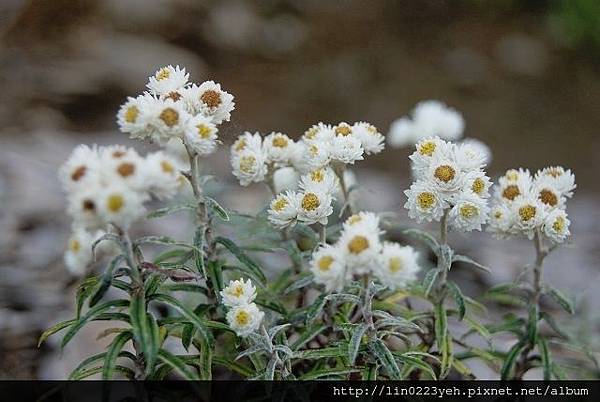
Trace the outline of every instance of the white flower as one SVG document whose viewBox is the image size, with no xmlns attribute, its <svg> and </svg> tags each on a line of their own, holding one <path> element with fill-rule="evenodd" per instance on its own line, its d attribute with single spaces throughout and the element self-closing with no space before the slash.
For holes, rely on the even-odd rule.
<svg viewBox="0 0 600 402">
<path fill-rule="evenodd" d="M 143 191 L 146 185 L 146 174 L 144 164 L 144 160 L 134 149 L 130 148 L 114 146 L 100 148 L 100 157 L 102 184 L 107 185 L 116 181 L 120 181 L 127 184 L 130 188 Z"/>
<path fill-rule="evenodd" d="M 187 121 L 191 116 L 185 111 L 180 102 L 176 102 L 170 99 L 158 100 L 150 104 L 149 109 L 149 121 L 154 129 L 152 135 L 154 139 L 160 142 L 166 142 L 172 137 L 182 137 L 185 131 Z"/>
<path fill-rule="evenodd" d="M 167 199 L 175 195 L 180 188 L 182 177 L 177 167 L 177 162 L 170 156 L 163 152 L 159 151 L 151 154 L 148 154 L 144 163 L 144 170 L 145 174 L 146 188 L 160 199 Z"/>
<path fill-rule="evenodd" d="M 544 228 L 544 233 L 549 239 L 555 243 L 562 243 L 570 234 L 569 228 L 570 222 L 565 211 L 560 209 L 556 209 L 549 213 L 545 220 L 543 230 Z"/>
<path fill-rule="evenodd" d="M 275 193 L 280 193 L 287 190 L 293 191 L 297 190 L 299 185 L 300 175 L 293 167 L 283 167 L 274 171 L 273 176 L 273 182 Z"/>
<path fill-rule="evenodd" d="M 189 76 L 185 69 L 178 66 L 174 67 L 170 65 L 169 66 L 163 67 L 156 71 L 154 75 L 150 77 L 147 86 L 154 94 L 167 96 L 172 92 L 176 92 L 183 88 L 187 84 Z"/>
<path fill-rule="evenodd" d="M 343 230 L 338 242 L 339 246 L 345 255 L 346 263 L 351 272 L 360 275 L 371 271 L 377 265 L 379 253 L 381 249 L 380 234 L 380 230 L 366 223 L 358 222 L 357 224 L 348 226 Z"/>
<path fill-rule="evenodd" d="M 466 139 L 455 146 L 455 160 L 461 169 L 466 172 L 477 171 L 482 168 L 487 164 L 490 157 L 489 148 L 479 141 L 472 139 Z"/>
<path fill-rule="evenodd" d="M 300 141 L 295 144 L 291 157 L 291 163 L 295 169 L 297 169 L 300 173 L 305 174 L 311 171 L 325 167 L 330 161 L 330 148 L 329 143 L 315 140 L 310 141 L 305 139 L 304 141 Z"/>
<path fill-rule="evenodd" d="M 98 199 L 98 204 L 99 214 L 106 223 L 111 223 L 121 228 L 125 229 L 129 227 L 131 223 L 143 216 L 145 212 L 143 204 L 147 199 L 146 195 L 133 190 L 121 183 L 112 183 L 103 189 Z"/>
<path fill-rule="evenodd" d="M 344 287 L 347 277 L 344 258 L 344 253 L 336 246 L 325 244 L 313 253 L 310 265 L 310 270 L 313 274 L 315 283 L 325 285 L 326 292 L 340 292 Z"/>
<path fill-rule="evenodd" d="M 507 206 L 503 204 L 498 204 L 491 209 L 489 216 L 489 221 L 486 230 L 491 233 L 498 238 L 504 238 L 509 237 L 512 233 L 513 215 L 511 209 Z"/>
<path fill-rule="evenodd" d="M 425 176 L 426 180 L 443 195 L 451 197 L 461 190 L 464 186 L 465 176 L 462 170 L 454 160 L 447 158 L 436 156 L 431 162 L 430 166 Z"/>
<path fill-rule="evenodd" d="M 486 223 L 488 218 L 489 208 L 486 200 L 470 193 L 463 193 L 457 197 L 453 206 L 449 213 L 449 222 L 452 228 L 464 232 L 475 230 L 481 230 L 481 226 Z"/>
<path fill-rule="evenodd" d="M 252 303 L 256 297 L 256 289 L 250 280 L 244 281 L 244 279 L 239 279 L 241 280 L 230 281 L 228 286 L 223 289 L 220 293 L 224 305 L 228 307 L 233 307 Z"/>
<path fill-rule="evenodd" d="M 302 176 L 300 180 L 299 186 L 302 190 L 306 191 L 317 190 L 315 191 L 326 192 L 332 194 L 336 192 L 339 184 L 339 180 L 331 168 L 327 167 L 314 170 Z"/>
<path fill-rule="evenodd" d="M 380 219 L 375 213 L 371 212 L 367 212 L 361 211 L 347 218 L 343 225 L 344 230 L 351 230 L 352 227 L 360 226 L 364 230 L 373 231 L 381 234 L 380 225 Z"/>
<path fill-rule="evenodd" d="M 95 146 L 91 148 L 86 145 L 80 145 L 75 147 L 71 154 L 59 170 L 59 178 L 63 186 L 67 191 L 71 191 L 77 188 L 81 188 L 91 181 L 97 181 L 100 168 L 99 155 L 98 150 Z"/>
<path fill-rule="evenodd" d="M 561 192 L 557 188 L 557 182 L 552 177 L 544 175 L 535 176 L 532 187 L 532 192 L 548 209 L 562 208 L 567 200 L 563 197 Z"/>
<path fill-rule="evenodd" d="M 67 213 L 73 218 L 75 224 L 90 230 L 97 229 L 105 227 L 104 223 L 100 215 L 99 202 L 102 188 L 98 182 L 92 181 L 76 191 L 69 194 L 68 199 Z"/>
<path fill-rule="evenodd" d="M 241 153 L 245 151 L 261 152 L 262 148 L 262 138 L 260 133 L 256 132 L 253 134 L 247 131 L 240 135 L 231 147 L 231 155 L 233 156 Z"/>
<path fill-rule="evenodd" d="M 238 305 L 229 310 L 226 316 L 226 318 L 231 329 L 235 331 L 238 336 L 243 337 L 247 336 L 252 333 L 257 331 L 264 317 L 264 312 L 260 311 L 255 303 L 243 305 Z"/>
<path fill-rule="evenodd" d="M 197 115 L 188 119 L 185 128 L 185 142 L 190 146 L 200 155 L 207 155 L 212 153 L 215 151 L 217 144 L 217 135 L 218 129 L 212 122 L 210 119 L 201 115 Z"/>
<path fill-rule="evenodd" d="M 479 197 L 484 198 L 490 197 L 489 190 L 492 184 L 489 177 L 482 171 L 473 171 L 466 174 L 464 180 L 464 186 L 465 190 L 470 192 Z"/>
<path fill-rule="evenodd" d="M 412 119 L 404 118 L 395 121 L 390 129 L 389 140 L 390 145 L 395 146 L 404 146 L 434 135 L 447 140 L 456 140 L 462 137 L 464 129 L 464 119 L 460 113 L 438 101 L 432 100 L 418 103 L 412 113 Z"/>
<path fill-rule="evenodd" d="M 301 195 L 288 190 L 287 192 L 278 194 L 271 202 L 268 212 L 268 219 L 274 226 L 283 227 L 294 224 L 297 218 L 299 207 L 301 200 Z"/>
<path fill-rule="evenodd" d="M 416 280 L 416 275 L 420 268 L 418 264 L 418 254 L 411 246 L 402 246 L 396 243 L 384 242 L 379 260 L 379 264 L 377 264 L 374 273 L 382 284 L 393 290 L 400 288 L 405 288 L 408 283 Z"/>
<path fill-rule="evenodd" d="M 331 193 L 314 190 L 313 190 L 300 193 L 299 199 L 298 212 L 298 220 L 308 224 L 319 223 L 326 225 L 328 220 L 328 216 L 333 213 L 333 207 L 331 206 L 332 200 Z"/>
<path fill-rule="evenodd" d="M 149 118 L 149 113 L 153 110 L 152 106 L 156 103 L 157 99 L 148 94 L 144 94 L 134 98 L 128 97 L 126 102 L 121 106 L 117 114 L 117 121 L 120 131 L 130 134 L 130 138 L 144 138 L 150 135 L 152 131 L 148 126 L 151 121 Z"/>
<path fill-rule="evenodd" d="M 499 178 L 497 187 L 495 185 L 495 198 L 500 202 L 511 204 L 517 197 L 527 195 L 530 193 L 532 182 L 531 176 L 528 170 L 520 169 L 519 170 L 511 169 L 505 173 L 505 175 Z"/>
<path fill-rule="evenodd" d="M 210 81 L 205 81 L 199 86 L 194 84 L 182 91 L 183 99 L 189 112 L 194 115 L 200 113 L 205 116 L 211 118 L 213 123 L 217 125 L 230 120 L 231 112 L 235 109 L 234 96 L 223 90 L 222 91 L 220 84 Z"/>
<path fill-rule="evenodd" d="M 331 159 L 337 161 L 348 164 L 352 164 L 356 161 L 365 159 L 363 157 L 364 150 L 359 139 L 352 135 L 338 135 L 331 141 L 330 150 Z"/>
<path fill-rule="evenodd" d="M 430 166 L 432 160 L 436 157 L 442 157 L 449 158 L 453 155 L 454 145 L 442 140 L 438 137 L 428 137 L 418 142 L 415 146 L 416 147 L 415 152 L 408 157 L 412 162 L 412 167 L 414 174 L 417 179 L 422 178 L 423 176 Z"/>
<path fill-rule="evenodd" d="M 64 255 L 64 262 L 69 272 L 74 275 L 81 276 L 85 274 L 87 268 L 92 261 L 92 244 L 95 239 L 92 234 L 82 228 L 76 227 L 69 238 L 67 248 Z"/>
<path fill-rule="evenodd" d="M 233 169 L 233 173 L 238 179 L 242 186 L 247 186 L 253 182 L 259 182 L 263 181 L 268 170 L 265 156 L 261 150 L 256 151 L 248 149 L 238 153 L 232 154 L 231 163 Z"/>
<path fill-rule="evenodd" d="M 518 233 L 526 235 L 529 239 L 533 238 L 535 231 L 544 221 L 547 215 L 545 205 L 534 196 L 530 195 L 517 197 L 511 204 L 511 208 L 513 223 L 513 230 L 516 234 Z"/>
<path fill-rule="evenodd" d="M 359 139 L 364 150 L 367 155 L 380 153 L 384 148 L 385 137 L 379 133 L 376 127 L 368 123 L 364 122 L 356 122 L 352 127 L 352 131 L 353 135 Z"/>
<path fill-rule="evenodd" d="M 264 151 L 267 157 L 267 162 L 274 162 L 276 167 L 288 165 L 294 151 L 294 141 L 290 139 L 287 135 L 277 132 L 273 132 L 263 139 L 263 143 Z"/>
<path fill-rule="evenodd" d="M 548 167 L 541 170 L 536 173 L 536 180 L 544 177 L 549 181 L 553 182 L 554 187 L 560 192 L 563 197 L 571 198 L 576 187 L 574 174 L 572 174 L 570 170 L 566 170 L 560 166 L 555 166 L 553 167 Z"/>
<path fill-rule="evenodd" d="M 425 220 L 429 222 L 433 220 L 438 221 L 444 213 L 444 209 L 448 206 L 446 202 L 440 196 L 437 190 L 429 183 L 425 181 L 418 180 L 413 183 L 409 189 L 404 192 L 408 199 L 404 206 L 408 211 L 409 217 L 415 219 L 419 222 Z"/>
<path fill-rule="evenodd" d="M 312 141 L 329 142 L 334 138 L 335 134 L 334 128 L 330 125 L 321 122 L 306 130 L 302 138 L 302 139 L 306 141 Z"/>
</svg>

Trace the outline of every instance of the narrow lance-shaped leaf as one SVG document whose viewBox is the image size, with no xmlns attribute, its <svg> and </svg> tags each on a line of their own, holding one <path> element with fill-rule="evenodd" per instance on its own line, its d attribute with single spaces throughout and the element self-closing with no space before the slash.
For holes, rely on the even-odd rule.
<svg viewBox="0 0 600 402">
<path fill-rule="evenodd" d="M 575 308 L 572 300 L 565 295 L 559 290 L 548 285 L 545 289 L 545 293 L 547 294 L 556 302 L 566 311 L 571 314 L 574 314 Z"/>
<path fill-rule="evenodd" d="M 379 339 L 375 339 L 369 343 L 369 348 L 372 352 L 381 365 L 387 372 L 391 379 L 400 379 L 401 375 L 400 370 L 395 359 L 393 355 L 389 350 L 383 341 Z"/>
<path fill-rule="evenodd" d="M 122 261 L 125 259 L 125 255 L 118 255 L 111 260 L 104 273 L 96 291 L 90 299 L 89 306 L 92 307 L 97 304 L 106 292 L 110 287 L 113 279 L 114 271 L 120 263 Z"/>
<path fill-rule="evenodd" d="M 501 379 L 506 380 L 510 379 L 513 374 L 514 369 L 516 361 L 524 347 L 525 347 L 525 343 L 521 342 L 517 342 L 508 352 L 501 370 Z"/>
<path fill-rule="evenodd" d="M 528 330 L 528 336 L 529 340 L 533 345 L 537 343 L 538 331 L 539 312 L 537 304 L 532 304 L 529 309 L 529 318 L 528 327 L 527 332 Z"/>
<path fill-rule="evenodd" d="M 429 295 L 433 288 L 440 271 L 436 268 L 433 268 L 428 271 L 423 280 L 423 284 L 422 285 L 425 292 L 425 296 L 429 296 Z"/>
<path fill-rule="evenodd" d="M 354 365 L 364 334 L 368 330 L 369 326 L 363 323 L 363 324 L 359 325 L 355 328 L 349 343 L 348 348 L 348 357 L 350 365 Z"/>
<path fill-rule="evenodd" d="M 103 368 L 102 375 L 102 380 L 108 380 L 112 378 L 115 369 L 116 363 L 117 358 L 121 352 L 124 346 L 132 337 L 131 332 L 127 331 L 126 332 L 122 332 L 115 337 L 111 343 L 105 355 Z"/>
<path fill-rule="evenodd" d="M 242 264 L 253 272 L 260 279 L 263 284 L 266 282 L 266 278 L 258 264 L 249 257 L 232 241 L 226 238 L 222 237 L 217 237 L 215 240 L 216 243 L 220 243 L 232 253 Z"/>
<path fill-rule="evenodd" d="M 547 342 L 546 340 L 540 337 L 538 340 L 538 345 L 541 357 L 543 370 L 543 377 L 545 381 L 551 380 L 552 372 L 552 364 L 551 357 Z"/>
<path fill-rule="evenodd" d="M 193 311 L 171 296 L 163 294 L 155 294 L 150 298 L 153 300 L 165 303 L 170 306 L 174 308 L 195 326 L 203 337 L 210 340 L 210 335 L 207 329 L 205 324 Z"/>
<path fill-rule="evenodd" d="M 46 341 L 46 339 L 55 333 L 61 331 L 61 330 L 70 326 L 78 320 L 74 319 L 70 319 L 72 320 L 67 320 L 56 324 L 42 333 L 39 339 L 37 344 L 38 348 L 40 347 L 42 343 Z"/>
<path fill-rule="evenodd" d="M 454 254 L 452 258 L 453 263 L 454 262 L 461 262 L 475 267 L 488 273 L 492 272 L 489 268 L 475 261 L 469 257 L 464 255 Z"/>
<path fill-rule="evenodd" d="M 417 229 L 406 229 L 402 233 L 412 238 L 422 242 L 426 244 L 433 252 L 437 254 L 439 248 L 439 244 L 435 238 L 428 233 Z"/>
<path fill-rule="evenodd" d="M 229 215 L 225 209 L 218 202 L 212 198 L 207 196 L 204 196 L 204 198 L 206 205 L 214 211 L 220 219 L 227 222 L 230 220 Z"/>
<path fill-rule="evenodd" d="M 171 367 L 181 375 L 184 379 L 192 381 L 200 380 L 199 376 L 191 369 L 186 365 L 184 361 L 180 358 L 161 348 L 158 352 L 158 358 L 167 365 Z"/>
<path fill-rule="evenodd" d="M 462 293 L 460 289 L 456 283 L 449 281 L 447 285 L 456 304 L 458 309 L 459 315 L 459 319 L 461 320 L 464 318 L 466 310 L 465 305 L 465 301 Z"/>
<path fill-rule="evenodd" d="M 135 340 L 143 352 L 146 364 L 146 374 L 151 373 L 155 364 L 159 347 L 158 342 L 158 328 L 155 321 L 146 311 L 146 300 L 143 291 L 137 291 L 132 297 L 130 308 L 130 313 L 132 329 Z"/>
</svg>

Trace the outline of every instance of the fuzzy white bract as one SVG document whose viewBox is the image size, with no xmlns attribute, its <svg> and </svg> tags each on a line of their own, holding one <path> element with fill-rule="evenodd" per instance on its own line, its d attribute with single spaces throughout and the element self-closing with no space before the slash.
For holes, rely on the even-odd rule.
<svg viewBox="0 0 600 402">
<path fill-rule="evenodd" d="M 324 285 L 327 292 L 335 291 L 340 292 L 343 288 L 347 280 L 347 276 L 345 258 L 344 254 L 337 245 L 326 245 L 321 246 L 318 250 L 313 253 L 310 265 L 310 270 L 314 276 L 314 281 L 318 284 Z"/>
<path fill-rule="evenodd" d="M 237 305 L 229 310 L 226 315 L 227 321 L 232 330 L 234 330 L 238 336 L 245 337 L 258 330 L 264 317 L 264 312 L 262 312 L 254 302 L 249 304 L 243 304 Z"/>
<path fill-rule="evenodd" d="M 281 193 L 278 195 L 271 201 L 268 212 L 268 218 L 271 223 L 272 224 L 277 227 L 282 228 L 295 224 L 297 220 L 300 202 L 300 194 L 292 191 L 286 191 L 285 193 Z"/>
<path fill-rule="evenodd" d="M 326 225 L 328 221 L 328 216 L 333 213 L 332 201 L 333 199 L 331 194 L 327 192 L 314 189 L 312 189 L 299 194 L 298 220 L 308 224 L 320 223 Z"/>
<path fill-rule="evenodd" d="M 244 278 L 239 280 L 232 280 L 220 293 L 224 305 L 228 307 L 233 307 L 241 305 L 246 305 L 252 303 L 256 297 L 256 289 L 250 280 L 244 281 Z"/>
<path fill-rule="evenodd" d="M 206 81 L 198 86 L 194 84 L 184 90 L 182 94 L 183 101 L 189 113 L 194 114 L 200 114 L 211 119 L 213 123 L 218 125 L 225 121 L 230 121 L 231 113 L 235 108 L 234 97 L 230 94 L 222 89 L 220 84 L 210 81 Z"/>
<path fill-rule="evenodd" d="M 85 273 L 88 266 L 92 261 L 92 243 L 97 239 L 92 233 L 81 228 L 75 228 L 68 240 L 67 248 L 64 254 L 64 262 L 67 269 L 71 274 L 78 276 L 83 276 Z"/>
<path fill-rule="evenodd" d="M 418 254 L 411 246 L 401 246 L 400 244 L 389 242 L 384 242 L 382 248 L 379 262 L 376 266 L 374 273 L 381 283 L 385 285 L 392 290 L 405 288 L 409 283 L 414 281 L 420 269 L 418 262 Z"/>
<path fill-rule="evenodd" d="M 203 156 L 213 153 L 217 147 L 218 139 L 217 132 L 218 134 L 218 129 L 214 123 L 207 117 L 201 115 L 197 115 L 188 119 L 184 130 L 185 142 L 198 154 Z"/>
<path fill-rule="evenodd" d="M 156 71 L 153 76 L 149 77 L 149 81 L 147 85 L 148 88 L 153 94 L 165 97 L 176 93 L 183 88 L 187 84 L 189 76 L 185 69 L 178 66 L 174 67 L 170 65 L 169 66 L 163 67 Z"/>
<path fill-rule="evenodd" d="M 299 187 L 300 176 L 299 172 L 292 167 L 283 167 L 274 171 L 273 176 L 273 185 L 275 193 L 280 193 L 287 190 L 292 191 L 296 191 Z"/>
<path fill-rule="evenodd" d="M 238 153 L 232 154 L 231 162 L 233 173 L 238 179 L 242 186 L 247 186 L 252 183 L 261 182 L 265 179 L 268 169 L 266 157 L 262 151 L 249 148 Z"/>
<path fill-rule="evenodd" d="M 285 166 L 289 164 L 296 145 L 293 140 L 283 133 L 273 132 L 263 139 L 263 145 L 266 156 L 269 163 L 274 163 L 276 167 Z"/>
<path fill-rule="evenodd" d="M 351 224 L 349 223 L 345 225 L 338 241 L 340 249 L 344 252 L 347 264 L 350 270 L 355 274 L 361 275 L 372 271 L 377 264 L 378 260 L 378 256 L 381 250 L 381 243 L 380 239 L 381 231 L 378 226 L 374 226 L 372 223 L 365 219 Z"/>
</svg>

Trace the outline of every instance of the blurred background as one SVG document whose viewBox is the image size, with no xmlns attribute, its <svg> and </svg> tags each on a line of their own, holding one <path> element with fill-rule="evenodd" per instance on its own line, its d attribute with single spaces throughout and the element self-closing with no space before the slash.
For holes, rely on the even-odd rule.
<svg viewBox="0 0 600 402">
<path fill-rule="evenodd" d="M 39 349 L 35 345 L 42 330 L 55 322 L 72 317 L 76 282 L 62 266 L 62 254 L 70 225 L 55 171 L 77 143 L 133 143 L 116 129 L 115 114 L 125 97 L 143 92 L 147 77 L 163 64 L 185 65 L 195 83 L 212 78 L 235 96 L 236 107 L 230 123 L 223 125 L 219 135 L 227 145 L 243 130 L 269 132 L 276 129 L 296 138 L 314 123 L 367 120 L 386 133 L 392 120 L 408 113 L 421 100 L 438 99 L 461 111 L 466 121 L 466 136 L 481 139 L 494 150 L 489 176 L 496 177 L 508 168 L 523 166 L 534 170 L 549 165 L 562 165 L 575 171 L 579 189 L 567 208 L 572 221 L 573 246 L 561 249 L 548 260 L 547 280 L 577 297 L 578 317 L 560 316 L 590 355 L 600 351 L 599 296 L 594 287 L 600 277 L 599 219 L 600 125 L 600 3 L 596 0 L 421 0 L 417 1 L 221 0 L 1 0 L 0 13 L 0 378 L 65 378 L 78 362 L 100 349 L 103 341 L 94 340 L 99 325 L 83 332 L 61 353 L 57 346 L 58 336 Z M 360 205 L 380 212 L 393 211 L 406 222 L 402 192 L 409 184 L 408 150 L 389 149 L 360 163 L 356 173 L 361 184 Z M 475 233 L 468 236 L 453 235 L 451 243 L 493 268 L 493 274 L 474 278 L 471 271 L 455 273 L 472 295 L 500 281 L 509 281 L 533 256 L 533 248 L 525 242 L 492 240 L 488 235 Z M 208 168 L 217 174 L 225 207 L 246 211 L 258 211 L 268 196 L 260 185 L 242 192 L 229 171 L 226 151 L 212 157 Z M 141 224 L 139 232 L 186 231 L 185 222 L 172 221 L 172 226 L 163 222 Z M 598 376 L 598 367 L 588 362 L 583 376 Z M 481 377 L 493 375 L 481 367 Z M 143 152 L 151 147 L 135 144 Z"/>
</svg>

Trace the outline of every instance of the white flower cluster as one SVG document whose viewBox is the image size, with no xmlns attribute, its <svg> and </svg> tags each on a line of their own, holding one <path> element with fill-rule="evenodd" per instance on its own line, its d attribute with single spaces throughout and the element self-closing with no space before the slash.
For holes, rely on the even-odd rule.
<svg viewBox="0 0 600 402">
<path fill-rule="evenodd" d="M 341 235 L 337 242 L 333 245 L 325 244 L 313 253 L 310 269 L 314 276 L 315 282 L 324 285 L 327 291 L 341 291 L 346 283 L 352 279 L 354 275 L 361 275 L 372 273 L 378 278 L 381 283 L 392 289 L 403 288 L 410 282 L 416 279 L 416 275 L 420 268 L 417 262 L 418 254 L 412 247 L 390 242 L 381 242 L 380 237 L 383 233 L 379 226 L 379 218 L 371 212 L 361 212 L 351 216 L 345 221 Z"/>
<path fill-rule="evenodd" d="M 188 83 L 189 74 L 182 68 L 169 65 L 158 70 L 150 77 L 147 85 L 148 91 L 134 98 L 130 97 L 121 107 L 117 115 L 117 121 L 121 131 L 129 134 L 133 138 L 144 139 L 148 138 L 163 145 L 174 139 L 180 139 L 200 155 L 206 155 L 214 152 L 218 141 L 217 134 L 218 130 L 217 126 L 224 121 L 229 121 L 231 112 L 234 108 L 233 96 L 222 89 L 220 84 L 210 81 L 206 81 L 199 85 Z"/>
<path fill-rule="evenodd" d="M 67 212 L 73 219 L 74 230 L 65 257 L 67 267 L 74 272 L 81 272 L 91 261 L 91 245 L 111 223 L 125 230 L 130 224 L 145 213 L 144 203 L 150 199 L 152 194 L 164 200 L 175 195 L 185 181 L 179 171 L 177 163 L 163 152 L 152 153 L 143 158 L 134 149 L 121 146 L 91 147 L 81 145 L 76 147 L 59 171 L 59 178 L 67 194 Z"/>
<path fill-rule="evenodd" d="M 229 285 L 220 292 L 223 304 L 229 308 L 226 318 L 230 327 L 235 331 L 238 336 L 243 337 L 257 331 L 264 317 L 264 312 L 262 312 L 254 302 L 256 295 L 256 289 L 250 280 L 245 281 L 241 280 L 230 281 Z"/>
<path fill-rule="evenodd" d="M 392 122 L 388 136 L 388 142 L 393 147 L 401 147 L 414 144 L 426 138 L 433 136 L 438 136 L 444 140 L 455 141 L 462 137 L 465 125 L 462 115 L 454 109 L 447 106 L 441 102 L 433 100 L 419 102 L 415 107 L 410 117 L 403 117 Z"/>
<path fill-rule="evenodd" d="M 438 137 L 432 137 L 420 141 L 416 145 L 416 151 L 410 156 L 413 172 L 416 180 L 405 193 L 408 199 L 405 205 L 410 217 L 419 221 L 438 221 L 448 210 L 448 224 L 454 229 L 461 231 L 481 230 L 481 226 L 487 222 L 489 210 L 488 204 L 490 180 L 483 170 L 486 163 L 486 156 L 479 147 L 469 143 L 454 144 L 443 140 Z"/>
<path fill-rule="evenodd" d="M 346 164 L 353 164 L 367 155 L 381 152 L 384 147 L 384 138 L 373 125 L 363 122 L 357 122 L 352 125 L 342 122 L 335 126 L 320 123 L 307 130 L 299 141 L 295 142 L 282 133 L 273 133 L 261 140 L 260 134 L 245 133 L 234 143 L 231 150 L 233 171 L 243 185 L 263 181 L 272 168 L 278 169 L 272 172 L 275 191 L 279 193 L 271 202 L 269 212 L 269 219 L 275 226 L 282 227 L 292 225 L 298 221 L 310 224 L 316 223 L 327 224 L 327 218 L 333 211 L 331 204 L 340 190 L 340 179 L 348 185 L 348 177 L 338 177 Z"/>
<path fill-rule="evenodd" d="M 570 223 L 566 211 L 566 199 L 572 197 L 576 185 L 574 176 L 570 170 L 566 170 L 561 166 L 542 168 L 533 177 L 527 169 L 510 169 L 500 178 L 494 188 L 494 198 L 495 204 L 491 211 L 488 231 L 501 238 L 517 235 L 524 235 L 532 239 L 537 231 L 538 231 L 554 243 L 562 243 L 570 234 L 569 227 Z"/>
</svg>

